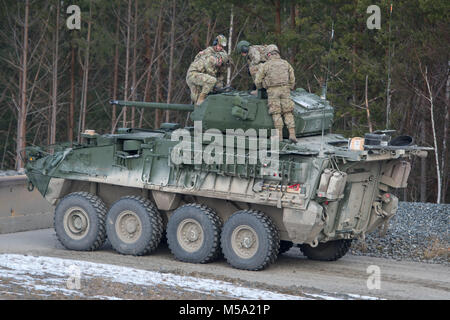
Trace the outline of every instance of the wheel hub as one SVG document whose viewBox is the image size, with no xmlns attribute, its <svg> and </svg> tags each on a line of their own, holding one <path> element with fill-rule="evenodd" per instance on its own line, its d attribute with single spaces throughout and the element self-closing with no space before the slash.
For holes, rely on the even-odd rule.
<svg viewBox="0 0 450 320">
<path fill-rule="evenodd" d="M 73 239 L 80 239 L 85 236 L 89 229 L 89 220 L 88 215 L 86 211 L 80 207 L 71 207 L 65 212 L 63 220 L 64 228 L 65 232 Z"/>
<path fill-rule="evenodd" d="M 259 247 L 259 243 L 257 234 L 255 230 L 251 227 L 247 225 L 241 225 L 236 228 L 233 232 L 231 237 L 231 241 L 232 247 L 235 253 L 240 257 L 245 259 L 249 259 L 255 255 Z"/>
<path fill-rule="evenodd" d="M 128 210 L 124 210 L 126 211 L 121 212 L 117 218 L 116 223 L 116 231 L 119 238 L 123 241 L 127 243 L 132 243 L 136 241 L 140 236 L 142 232 L 141 222 L 139 216 L 135 212 Z"/>
<path fill-rule="evenodd" d="M 204 236 L 203 235 L 203 230 L 200 224 L 196 220 L 192 219 L 184 219 L 179 225 L 177 229 L 177 238 L 178 242 L 183 249 L 189 252 L 194 252 L 201 248 L 203 241 Z"/>
</svg>

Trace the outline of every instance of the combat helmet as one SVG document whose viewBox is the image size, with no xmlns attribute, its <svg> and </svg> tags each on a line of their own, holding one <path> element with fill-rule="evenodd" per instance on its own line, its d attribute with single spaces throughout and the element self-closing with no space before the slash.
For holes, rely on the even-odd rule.
<svg viewBox="0 0 450 320">
<path fill-rule="evenodd" d="M 227 43 L 227 40 L 225 36 L 223 35 L 218 35 L 215 39 L 213 43 L 213 46 L 217 46 L 215 45 L 219 44 L 223 47 L 226 47 Z"/>
<path fill-rule="evenodd" d="M 266 57 L 268 57 L 268 55 L 274 53 L 274 52 L 279 54 L 280 53 L 278 48 L 275 44 L 271 44 L 266 47 L 265 52 Z"/>
<path fill-rule="evenodd" d="M 250 44 L 248 41 L 243 40 L 239 42 L 236 47 L 236 51 L 239 53 L 248 53 Z"/>
</svg>

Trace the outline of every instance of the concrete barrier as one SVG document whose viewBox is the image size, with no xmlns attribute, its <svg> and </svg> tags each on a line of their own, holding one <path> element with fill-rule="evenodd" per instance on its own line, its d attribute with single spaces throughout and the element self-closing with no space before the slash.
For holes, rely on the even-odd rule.
<svg viewBox="0 0 450 320">
<path fill-rule="evenodd" d="M 27 177 L 24 175 L 19 175 L 15 176 L 4 176 L 0 177 L 0 234 L 48 228 L 53 227 L 53 217 L 54 207 L 49 204 L 35 188 L 31 193 L 27 189 Z"/>
</svg>

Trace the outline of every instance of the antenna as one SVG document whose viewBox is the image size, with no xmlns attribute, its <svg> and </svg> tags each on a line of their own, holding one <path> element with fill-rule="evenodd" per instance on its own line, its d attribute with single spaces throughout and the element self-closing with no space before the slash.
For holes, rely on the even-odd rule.
<svg viewBox="0 0 450 320">
<path fill-rule="evenodd" d="M 326 73 L 326 78 L 325 83 L 322 89 L 322 93 L 321 97 L 322 99 L 326 99 L 327 89 L 328 78 L 330 66 L 330 60 L 331 60 L 328 56 L 328 63 Z M 331 51 L 332 47 L 332 43 L 334 36 L 334 21 L 332 21 L 332 28 L 330 40 L 330 44 L 328 54 L 329 55 Z"/>
</svg>

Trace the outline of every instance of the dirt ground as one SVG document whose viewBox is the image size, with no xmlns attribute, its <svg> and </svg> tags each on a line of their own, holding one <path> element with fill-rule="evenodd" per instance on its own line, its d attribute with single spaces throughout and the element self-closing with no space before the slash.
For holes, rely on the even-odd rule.
<svg viewBox="0 0 450 320">
<path fill-rule="evenodd" d="M 51 289 L 48 282 L 49 277 L 55 281 L 57 289 L 65 287 L 65 279 L 62 275 L 28 274 L 24 271 L 17 276 L 8 275 L 10 268 L 0 268 L 0 299 L 175 299 L 192 299 L 197 300 L 220 299 L 246 299 L 246 295 L 234 296 L 232 291 L 244 288 L 269 293 L 284 295 L 292 299 L 450 299 L 450 269 L 444 265 L 398 261 L 387 259 L 347 255 L 337 262 L 322 262 L 307 260 L 296 247 L 279 257 L 276 263 L 261 271 L 253 272 L 234 269 L 229 266 L 224 259 L 208 264 L 192 264 L 180 262 L 173 257 L 165 244 L 161 244 L 157 251 L 150 255 L 141 257 L 126 256 L 115 253 L 107 242 L 98 252 L 79 252 L 66 250 L 59 244 L 52 228 L 34 231 L 0 235 L 0 254 L 16 254 L 40 257 L 51 257 L 119 266 L 163 274 L 192 277 L 200 282 L 206 279 L 221 281 L 236 286 L 223 292 L 213 289 L 209 292 L 205 289 L 194 291 L 187 286 L 180 286 L 157 284 L 150 285 L 118 282 L 111 278 L 98 276 L 87 279 L 81 278 L 80 290 Z M 32 280 L 32 287 L 23 284 Z M 257 297 L 264 300 L 264 294 Z"/>
</svg>

